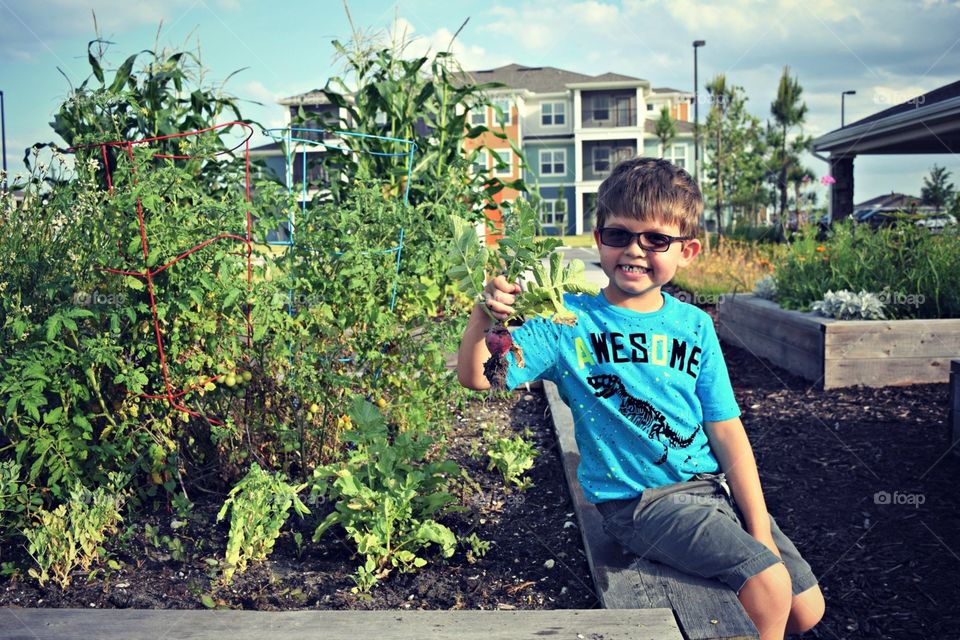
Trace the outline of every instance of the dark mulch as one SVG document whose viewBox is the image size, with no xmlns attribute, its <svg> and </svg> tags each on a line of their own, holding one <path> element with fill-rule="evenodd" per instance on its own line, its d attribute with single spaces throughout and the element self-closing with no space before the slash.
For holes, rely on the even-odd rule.
<svg viewBox="0 0 960 640">
<path fill-rule="evenodd" d="M 960 457 L 948 453 L 947 384 L 875 389 L 822 390 L 741 350 L 725 346 L 729 369 L 759 463 L 769 509 L 812 564 L 828 600 L 826 618 L 807 638 L 958 638 L 960 626 L 960 516 L 955 479 L 960 476 Z M 66 593 L 50 587 L 41 590 L 29 579 L 0 582 L 0 605 L 198 608 L 205 593 L 226 606 L 265 609 L 308 608 L 588 608 L 597 606 L 541 392 L 520 391 L 504 398 L 480 396 L 455 426 L 450 442 L 453 455 L 479 483 L 482 490 L 464 498 L 470 509 L 445 521 L 461 535 L 471 531 L 494 543 L 486 556 L 472 564 L 461 549 L 449 562 L 435 560 L 420 575 L 393 574 L 367 596 L 352 595 L 349 575 L 358 561 L 335 535 L 305 547 L 299 559 L 290 534 L 285 532 L 270 560 L 238 577 L 232 587 L 213 591 L 204 559 L 222 554 L 227 530 L 211 524 L 218 504 L 200 505 L 188 525 L 178 532 L 193 557 L 184 562 L 172 561 L 143 538 L 142 526 L 119 556 L 126 568 L 95 576 L 88 584 L 80 575 Z M 524 493 L 504 494 L 502 481 L 469 452 L 491 427 L 505 435 L 528 428 L 541 453 L 532 474 L 536 486 Z M 171 516 L 163 513 L 150 519 L 169 535 Z M 297 526 L 309 540 L 309 525 Z"/>
</svg>

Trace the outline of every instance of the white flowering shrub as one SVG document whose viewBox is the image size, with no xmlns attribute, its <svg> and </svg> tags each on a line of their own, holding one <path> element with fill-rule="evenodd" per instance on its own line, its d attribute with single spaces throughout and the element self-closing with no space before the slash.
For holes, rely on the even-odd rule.
<svg viewBox="0 0 960 640">
<path fill-rule="evenodd" d="M 877 294 L 864 291 L 857 293 L 845 290 L 834 292 L 829 290 L 821 300 L 814 302 L 812 306 L 813 311 L 825 316 L 842 320 L 870 320 L 885 319 L 884 304 Z"/>
<path fill-rule="evenodd" d="M 756 283 L 753 293 L 760 298 L 773 301 L 777 296 L 777 283 L 775 279 L 772 275 L 765 276 Z"/>
</svg>

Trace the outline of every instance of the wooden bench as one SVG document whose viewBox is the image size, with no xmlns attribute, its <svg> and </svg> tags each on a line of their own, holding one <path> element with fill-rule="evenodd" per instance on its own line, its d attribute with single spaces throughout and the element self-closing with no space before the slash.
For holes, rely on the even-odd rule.
<svg viewBox="0 0 960 640">
<path fill-rule="evenodd" d="M 201 640 L 257 640 L 274 637 L 279 640 L 352 639 L 401 640 L 427 640 L 443 638 L 462 640 L 540 640 L 546 636 L 567 640 L 588 639 L 619 640 L 680 640 L 681 636 L 668 609 L 617 612 L 605 610 L 463 611 L 325 611 L 307 610 L 284 612 L 181 610 L 150 610 L 32 609 L 0 608 L 0 638 L 7 640 L 61 640 L 80 638 L 87 640 L 113 639 L 134 640 L 182 639 Z"/>
<path fill-rule="evenodd" d="M 646 609 L 667 607 L 673 612 L 685 640 L 742 639 L 757 639 L 759 635 L 733 591 L 719 581 L 707 580 L 680 572 L 662 564 L 647 561 L 626 552 L 603 531 L 601 514 L 587 501 L 575 475 L 580 457 L 575 439 L 572 415 L 553 383 L 544 382 L 544 390 L 548 400 L 562 456 L 565 473 L 579 522 L 589 564 L 598 595 L 604 607 L 610 609 Z"/>
</svg>

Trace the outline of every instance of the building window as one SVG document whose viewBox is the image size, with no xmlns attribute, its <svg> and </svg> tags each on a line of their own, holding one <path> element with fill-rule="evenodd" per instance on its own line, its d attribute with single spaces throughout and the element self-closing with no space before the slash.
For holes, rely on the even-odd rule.
<svg viewBox="0 0 960 640">
<path fill-rule="evenodd" d="M 681 168 L 686 168 L 687 164 L 686 158 L 687 152 L 687 145 L 679 145 L 675 144 L 671 145 L 670 154 L 670 160 L 677 166 Z"/>
<path fill-rule="evenodd" d="M 647 103 L 646 106 L 648 112 L 650 112 L 654 111 L 654 107 L 653 103 Z"/>
<path fill-rule="evenodd" d="M 493 150 L 495 163 L 494 171 L 494 175 L 499 176 L 511 176 L 513 173 L 513 152 L 509 149 L 503 150 Z"/>
<path fill-rule="evenodd" d="M 472 126 L 485 125 L 486 123 L 486 113 L 487 109 L 486 106 L 477 106 L 471 111 L 470 116 L 470 122 Z"/>
<path fill-rule="evenodd" d="M 566 199 L 557 199 L 555 200 L 542 200 L 541 205 L 540 222 L 542 227 L 555 227 L 560 229 L 564 228 L 565 223 L 566 203 Z"/>
<path fill-rule="evenodd" d="M 488 170 L 488 160 L 489 156 L 487 150 L 478 150 L 475 155 L 472 164 L 472 168 L 474 175 L 486 174 Z"/>
<path fill-rule="evenodd" d="M 512 102 L 507 98 L 498 98 L 493 101 L 493 105 L 501 111 L 502 115 L 495 110 L 495 119 L 498 124 L 508 125 L 512 124 Z"/>
<path fill-rule="evenodd" d="M 596 173 L 606 173 L 610 171 L 610 147 L 595 147 L 592 152 L 593 171 Z"/>
<path fill-rule="evenodd" d="M 565 124 L 565 102 L 557 102 L 555 103 L 543 103 L 541 106 L 541 124 L 544 126 L 557 126 Z"/>
<path fill-rule="evenodd" d="M 610 119 L 610 107 L 609 96 L 603 95 L 593 97 L 593 102 L 594 120 L 602 121 Z"/>
<path fill-rule="evenodd" d="M 566 150 L 561 149 L 559 150 L 541 150 L 539 153 L 540 175 L 562 175 L 566 173 L 565 163 L 566 161 Z"/>
</svg>

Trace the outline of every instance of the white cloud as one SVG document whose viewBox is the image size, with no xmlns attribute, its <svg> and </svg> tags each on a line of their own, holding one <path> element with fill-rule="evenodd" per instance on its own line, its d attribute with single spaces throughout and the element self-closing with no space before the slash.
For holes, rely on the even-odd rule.
<svg viewBox="0 0 960 640">
<path fill-rule="evenodd" d="M 454 33 L 445 27 L 440 28 L 427 35 L 416 35 L 416 27 L 407 19 L 401 17 L 396 19 L 390 33 L 394 42 L 399 42 L 406 38 L 409 42 L 405 49 L 405 53 L 409 56 L 425 56 L 449 50 L 464 69 L 473 69 L 499 66 L 507 63 L 510 59 L 500 54 L 491 53 L 484 47 L 467 43 L 465 34 L 461 32 L 454 40 Z"/>
</svg>

